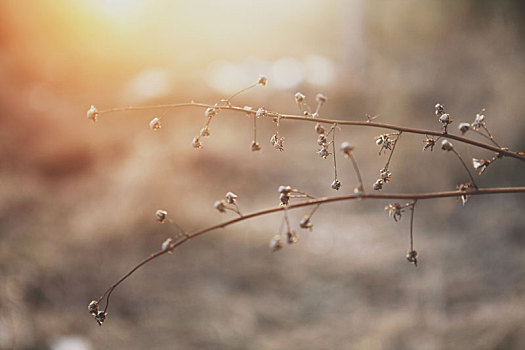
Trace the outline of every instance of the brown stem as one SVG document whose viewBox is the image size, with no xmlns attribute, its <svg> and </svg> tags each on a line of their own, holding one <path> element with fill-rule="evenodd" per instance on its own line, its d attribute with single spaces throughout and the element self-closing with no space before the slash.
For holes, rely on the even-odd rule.
<svg viewBox="0 0 525 350">
<path fill-rule="evenodd" d="M 451 151 L 456 155 L 467 172 L 470 178 L 472 183 L 475 188 L 479 188 L 478 187 L 468 167 L 460 155 L 456 150 L 452 148 Z"/>
<path fill-rule="evenodd" d="M 358 178 L 359 184 L 359 188 L 361 189 L 365 188 L 363 186 L 363 182 L 361 176 L 357 163 L 357 162 L 354 157 L 351 153 L 349 157 L 353 165 L 355 171 Z"/>
<path fill-rule="evenodd" d="M 384 168 L 387 169 L 388 169 L 388 167 L 394 152 L 397 145 L 399 139 L 402 133 L 403 132 L 400 132 L 395 141 L 391 151 L 388 159 L 386 164 Z"/>
</svg>

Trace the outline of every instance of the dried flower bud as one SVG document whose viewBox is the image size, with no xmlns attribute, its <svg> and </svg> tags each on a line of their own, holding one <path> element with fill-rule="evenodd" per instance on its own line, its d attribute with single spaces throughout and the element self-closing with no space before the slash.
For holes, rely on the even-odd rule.
<svg viewBox="0 0 525 350">
<path fill-rule="evenodd" d="M 226 212 L 226 203 L 222 200 L 220 201 L 216 201 L 214 204 L 214 208 L 218 210 L 219 212 L 224 213 Z"/>
<path fill-rule="evenodd" d="M 340 148 L 342 152 L 343 152 L 345 157 L 351 157 L 351 153 L 354 149 L 354 145 L 353 147 L 349 142 L 346 141 L 342 143 L 341 144 Z"/>
<path fill-rule="evenodd" d="M 475 120 L 472 124 L 472 128 L 475 130 L 477 130 L 484 126 L 485 125 L 484 118 L 485 120 L 485 116 L 482 114 L 476 114 L 476 116 Z"/>
<path fill-rule="evenodd" d="M 194 137 L 193 142 L 192 140 L 192 145 L 195 149 L 199 149 L 202 148 L 202 143 L 200 142 L 200 138 L 198 137 Z"/>
<path fill-rule="evenodd" d="M 200 132 L 200 136 L 202 137 L 206 137 L 210 136 L 210 133 L 209 128 L 207 125 L 201 129 Z"/>
<path fill-rule="evenodd" d="M 261 147 L 259 143 L 254 140 L 254 142 L 253 140 L 250 146 L 250 148 L 252 152 L 259 151 L 261 150 Z"/>
<path fill-rule="evenodd" d="M 287 237 L 287 243 L 289 244 L 293 244 L 298 242 L 298 237 L 295 230 L 291 230 L 286 233 Z"/>
<path fill-rule="evenodd" d="M 91 105 L 90 108 L 87 113 L 87 118 L 93 121 L 94 124 L 97 120 L 99 115 L 99 113 L 97 109 L 94 105 Z"/>
<path fill-rule="evenodd" d="M 258 85 L 265 86 L 267 85 L 267 81 L 268 81 L 267 77 L 263 75 L 260 75 L 258 80 L 257 83 Z"/>
<path fill-rule="evenodd" d="M 479 175 L 481 175 L 491 163 L 491 161 L 487 160 L 473 158 L 472 160 L 474 169 L 475 169 L 479 171 Z"/>
<path fill-rule="evenodd" d="M 105 320 L 107 315 L 107 313 L 101 310 L 101 311 L 98 312 L 95 317 L 96 320 L 99 325 L 100 327 Z"/>
<path fill-rule="evenodd" d="M 299 224 L 300 228 L 307 229 L 309 229 L 311 232 L 313 228 L 313 225 L 310 220 L 310 217 L 308 216 L 304 216 L 301 220 Z"/>
<path fill-rule="evenodd" d="M 341 183 L 338 179 L 336 179 L 332 182 L 331 187 L 332 189 L 339 190 L 342 184 Z"/>
<path fill-rule="evenodd" d="M 417 268 L 418 258 L 417 260 L 418 254 L 418 252 L 414 250 L 410 250 L 412 251 L 408 251 L 406 257 L 409 262 L 414 264 Z"/>
<path fill-rule="evenodd" d="M 162 126 L 159 118 L 156 117 L 151 120 L 149 124 L 150 129 L 154 130 L 152 131 L 157 131 L 161 129 Z"/>
<path fill-rule="evenodd" d="M 316 112 L 315 111 L 312 115 L 312 118 L 318 118 L 319 116 L 320 115 Z"/>
<path fill-rule="evenodd" d="M 373 185 L 373 189 L 378 191 L 382 189 L 383 187 L 384 181 L 382 179 L 378 179 Z"/>
<path fill-rule="evenodd" d="M 355 196 L 360 196 L 364 193 L 364 189 L 362 185 L 358 185 L 360 186 L 356 186 L 353 191 Z"/>
<path fill-rule="evenodd" d="M 442 141 L 441 146 L 442 150 L 449 151 L 453 150 L 453 146 L 452 143 L 445 139 L 445 140 Z"/>
<path fill-rule="evenodd" d="M 470 125 L 471 124 L 467 123 L 464 122 L 459 124 L 458 129 L 462 132 L 460 133 L 464 134 L 470 129 Z"/>
<path fill-rule="evenodd" d="M 435 112 L 436 116 L 440 117 L 444 112 L 444 106 L 438 103 L 435 106 Z"/>
<path fill-rule="evenodd" d="M 171 238 L 167 238 L 161 245 L 162 252 L 163 251 L 169 249 L 172 243 L 173 243 L 173 239 Z M 172 250 L 168 252 L 171 253 L 172 253 Z"/>
<path fill-rule="evenodd" d="M 323 146 L 321 145 L 326 145 L 327 143 L 327 139 L 325 135 L 323 134 L 319 134 L 318 140 L 317 141 L 318 145 Z"/>
<path fill-rule="evenodd" d="M 261 107 L 257 110 L 256 115 L 257 118 L 265 117 L 267 116 L 267 112 L 265 108 Z"/>
<path fill-rule="evenodd" d="M 89 313 L 93 315 L 97 315 L 99 306 L 98 301 L 94 300 L 93 301 L 92 300 L 88 306 L 88 309 Z"/>
<path fill-rule="evenodd" d="M 423 141 L 425 144 L 423 150 L 423 151 L 429 148 L 430 148 L 430 151 L 432 151 L 437 139 L 435 139 L 431 137 L 427 136 L 425 140 Z"/>
<path fill-rule="evenodd" d="M 205 115 L 207 118 L 211 118 L 215 116 L 217 112 L 215 108 L 212 108 L 210 107 L 205 110 Z"/>
<path fill-rule="evenodd" d="M 167 218 L 167 211 L 159 209 L 155 213 L 156 218 L 159 223 L 164 223 Z"/>
<path fill-rule="evenodd" d="M 282 249 L 281 237 L 279 235 L 275 235 L 272 239 L 269 244 L 270 249 L 274 252 L 278 251 L 278 250 Z"/>
<path fill-rule="evenodd" d="M 331 154 L 326 147 L 327 146 L 322 146 L 321 149 L 319 149 L 317 153 L 323 158 L 325 159 Z"/>
<path fill-rule="evenodd" d="M 298 91 L 295 95 L 295 99 L 298 104 L 302 103 L 303 101 L 304 103 L 305 95 L 299 92 Z"/>
<path fill-rule="evenodd" d="M 227 192 L 225 196 L 226 197 L 226 201 L 228 204 L 232 204 L 236 203 L 237 197 L 238 197 L 235 193 L 231 192 Z"/>
<path fill-rule="evenodd" d="M 281 207 L 282 206 L 287 206 L 289 203 L 290 198 L 289 194 L 285 193 L 281 193 L 280 196 Z"/>
<path fill-rule="evenodd" d="M 387 168 L 384 168 L 380 170 L 380 179 L 382 179 L 384 183 L 386 183 L 390 181 L 391 177 L 391 172 L 389 172 Z"/>
<path fill-rule="evenodd" d="M 318 122 L 315 126 L 315 131 L 319 134 L 324 134 L 325 132 L 325 128 L 319 123 Z"/>
<path fill-rule="evenodd" d="M 284 137 L 280 137 L 276 134 L 273 134 L 270 140 L 270 142 L 274 148 L 282 152 L 284 149 L 283 143 L 285 138 Z"/>
<path fill-rule="evenodd" d="M 323 104 L 327 101 L 327 97 L 323 94 L 322 93 L 318 93 L 316 96 L 316 101 L 321 104 Z"/>
<path fill-rule="evenodd" d="M 448 124 L 452 123 L 452 121 L 449 115 L 449 114 L 444 113 L 439 117 L 439 121 L 444 125 L 448 125 Z"/>
<path fill-rule="evenodd" d="M 395 203 L 390 203 L 389 205 L 385 207 L 385 211 L 389 211 L 389 216 L 393 218 L 396 222 L 401 218 L 403 211 L 403 209 L 400 203 L 398 202 L 393 202 Z"/>
</svg>

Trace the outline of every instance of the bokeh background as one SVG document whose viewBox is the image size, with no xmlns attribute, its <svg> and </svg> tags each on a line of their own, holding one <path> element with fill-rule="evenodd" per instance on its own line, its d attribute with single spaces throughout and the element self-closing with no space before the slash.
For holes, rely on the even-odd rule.
<svg viewBox="0 0 525 350">
<path fill-rule="evenodd" d="M 348 0 L 262 1 L 10 0 L 0 1 L 0 349 L 86 350 L 91 349 L 525 349 L 525 203 L 523 195 L 500 195 L 471 198 L 464 208 L 455 198 L 418 202 L 415 221 L 415 245 L 421 256 L 417 270 L 404 259 L 408 245 L 408 219 L 395 223 L 383 209 L 388 201 L 362 201 L 325 205 L 314 215 L 314 232 L 300 231 L 300 242 L 272 255 L 267 244 L 280 228 L 282 215 L 262 217 L 202 236 L 142 268 L 114 292 L 107 322 L 99 328 L 85 307 L 137 262 L 160 248 L 160 243 L 177 232 L 175 226 L 156 224 L 153 212 L 161 207 L 188 232 L 234 217 L 216 212 L 212 204 L 230 190 L 238 194 L 241 210 L 247 212 L 278 205 L 277 187 L 286 183 L 318 196 L 333 195 L 331 162 L 316 155 L 316 136 L 311 123 L 282 122 L 281 134 L 286 137 L 284 153 L 277 152 L 267 143 L 275 128 L 271 121 L 260 121 L 258 133 L 263 151 L 250 153 L 251 119 L 225 111 L 211 122 L 211 136 L 200 151 L 192 148 L 191 141 L 206 121 L 202 110 L 188 109 L 167 112 L 160 132 L 151 132 L 147 123 L 159 113 L 145 111 L 107 114 L 94 125 L 85 116 L 90 104 L 102 108 L 196 101 L 212 103 L 256 81 L 260 73 L 268 76 L 269 84 L 237 97 L 234 103 L 298 114 L 293 95 L 301 90 L 313 106 L 316 92 L 324 92 L 329 99 L 320 116 L 350 120 L 365 120 L 365 114 L 380 115 L 379 121 L 436 130 L 440 129 L 432 109 L 440 101 L 454 118 L 453 132 L 461 120 L 471 122 L 482 107 L 486 109 L 487 124 L 498 141 L 514 150 L 525 151 L 525 9 L 522 1 L 415 1 Z M 468 179 L 457 160 L 441 150 L 421 152 L 423 136 L 403 135 L 392 161 L 393 179 L 384 192 L 449 191 Z M 374 139 L 382 130 L 349 127 L 337 133 L 338 141 L 352 141 L 368 190 L 387 159 L 378 155 Z M 502 159 L 477 180 L 481 186 L 524 186 L 525 166 L 516 159 Z M 339 172 L 343 186 L 338 194 L 351 192 L 357 181 L 350 165 L 339 156 Z M 490 157 L 491 153 L 455 143 L 465 159 Z M 292 224 L 296 226 L 304 211 L 290 212 Z"/>
</svg>

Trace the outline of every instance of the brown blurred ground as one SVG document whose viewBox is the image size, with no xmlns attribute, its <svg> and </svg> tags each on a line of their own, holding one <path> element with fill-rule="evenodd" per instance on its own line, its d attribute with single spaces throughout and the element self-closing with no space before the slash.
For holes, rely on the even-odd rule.
<svg viewBox="0 0 525 350">
<path fill-rule="evenodd" d="M 107 115 L 93 126 L 84 116 L 91 103 L 102 109 L 115 106 L 195 101 L 215 102 L 244 78 L 255 82 L 259 73 L 268 74 L 270 84 L 239 97 L 238 103 L 296 114 L 293 93 L 301 90 L 311 101 L 319 90 L 330 97 L 321 116 L 352 120 L 379 114 L 381 121 L 438 130 L 432 107 L 437 102 L 443 103 L 456 121 L 472 121 L 480 108 L 486 108 L 487 122 L 497 140 L 514 150 L 525 150 L 525 112 L 524 9 L 520 1 L 337 1 L 257 2 L 233 1 L 160 2 L 63 0 L 51 2 L 15 1 L 0 3 L 0 323 L 0 349 L 26 349 L 525 349 L 525 203 L 523 195 L 472 198 L 464 208 L 452 198 L 418 203 L 415 225 L 416 249 L 421 253 L 421 266 L 416 270 L 403 259 L 408 246 L 408 219 L 395 224 L 383 210 L 387 201 L 327 204 L 314 217 L 315 231 L 301 233 L 299 244 L 272 255 L 266 245 L 280 227 L 280 215 L 255 219 L 197 239 L 143 268 L 114 292 L 108 321 L 100 329 L 86 311 L 87 304 L 136 263 L 157 249 L 175 228 L 154 223 L 154 210 L 164 207 L 178 223 L 191 231 L 226 219 L 211 206 L 228 191 L 237 192 L 244 213 L 278 204 L 277 187 L 285 183 L 317 195 L 333 195 L 331 163 L 317 157 L 313 126 L 284 122 L 280 133 L 286 137 L 284 153 L 275 152 L 267 142 L 274 129 L 270 123 L 260 123 L 261 153 L 249 152 L 251 120 L 226 112 L 211 123 L 212 136 L 201 151 L 192 150 L 191 141 L 205 121 L 201 110 L 170 111 L 159 134 L 146 127 L 156 113 L 138 112 Z M 404 134 L 392 162 L 393 179 L 385 191 L 406 192 L 449 190 L 467 179 L 457 160 L 438 150 L 422 153 L 422 137 Z M 386 158 L 378 156 L 373 137 L 381 130 L 345 128 L 337 137 L 353 142 L 367 187 L 373 183 Z M 525 168 L 518 160 L 502 159 L 478 179 L 480 186 L 523 186 Z M 351 168 L 340 158 L 341 193 L 350 192 L 356 182 Z M 327 81 L 305 73 L 309 64 L 336 71 Z M 489 153 L 457 144 L 465 159 L 489 157 Z M 288 74 L 300 65 L 302 70 L 294 86 L 275 73 Z M 233 72 L 226 82 L 215 80 L 226 72 Z M 294 225 L 304 213 L 292 212 Z"/>
</svg>

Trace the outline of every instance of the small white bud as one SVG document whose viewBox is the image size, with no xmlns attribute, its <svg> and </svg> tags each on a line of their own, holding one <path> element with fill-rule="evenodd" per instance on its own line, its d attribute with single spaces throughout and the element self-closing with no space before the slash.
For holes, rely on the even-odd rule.
<svg viewBox="0 0 525 350">
<path fill-rule="evenodd" d="M 226 201 L 228 204 L 232 204 L 236 203 L 236 200 L 238 196 L 235 193 L 231 192 L 227 192 L 225 196 L 226 197 Z"/>
<path fill-rule="evenodd" d="M 460 133 L 464 134 L 470 129 L 470 125 L 471 124 L 467 123 L 464 122 L 459 124 L 458 129 L 462 132 Z"/>
<path fill-rule="evenodd" d="M 215 210 L 216 208 L 219 212 L 224 213 L 226 212 L 226 207 L 225 202 L 221 200 L 222 201 L 216 201 L 214 204 Z"/>
<path fill-rule="evenodd" d="M 150 129 L 154 130 L 152 131 L 157 131 L 161 129 L 162 126 L 159 118 L 156 117 L 151 120 L 149 124 Z"/>
<path fill-rule="evenodd" d="M 159 223 L 164 223 L 167 218 L 167 211 L 159 209 L 159 210 L 156 211 L 155 215 Z"/>
<path fill-rule="evenodd" d="M 192 145 L 195 149 L 199 149 L 202 148 L 202 145 L 200 141 L 199 137 L 194 137 L 193 142 L 192 140 Z"/>
<path fill-rule="evenodd" d="M 351 156 L 351 152 L 355 149 L 354 148 L 350 143 L 345 141 L 345 142 L 342 143 L 340 147 L 341 151 L 344 153 L 345 157 L 349 157 Z"/>
<path fill-rule="evenodd" d="M 323 94 L 322 93 L 318 93 L 316 96 L 316 101 L 321 104 L 323 104 L 327 101 L 327 97 Z"/>
<path fill-rule="evenodd" d="M 441 144 L 441 148 L 446 151 L 450 151 L 454 148 L 453 147 L 452 143 L 445 139 L 446 140 L 443 140 Z"/>
<path fill-rule="evenodd" d="M 297 92 L 295 95 L 295 99 L 298 104 L 302 103 L 304 100 L 305 99 L 305 95 L 300 92 Z"/>
</svg>

